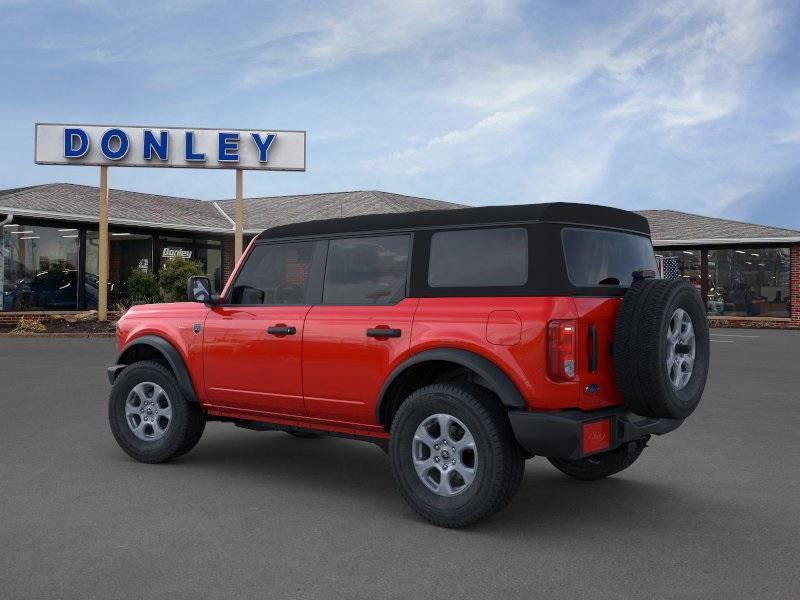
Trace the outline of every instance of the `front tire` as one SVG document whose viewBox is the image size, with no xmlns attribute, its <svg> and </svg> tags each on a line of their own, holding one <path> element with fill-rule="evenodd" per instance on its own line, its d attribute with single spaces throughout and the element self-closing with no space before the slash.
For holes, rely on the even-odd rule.
<svg viewBox="0 0 800 600">
<path fill-rule="evenodd" d="M 163 364 L 153 361 L 141 361 L 126 367 L 116 379 L 109 398 L 108 413 L 110 428 L 119 446 L 135 460 L 146 463 L 159 463 L 181 456 L 193 448 L 202 436 L 206 421 L 202 410 L 196 403 L 188 401 L 184 396 L 173 374 Z"/>
<path fill-rule="evenodd" d="M 414 511 L 435 525 L 452 528 L 464 527 L 495 513 L 507 505 L 518 490 L 524 473 L 524 459 L 511 430 L 505 410 L 494 395 L 480 386 L 468 384 L 435 384 L 418 389 L 402 404 L 392 422 L 389 452 L 394 478 L 401 494 Z"/>
<path fill-rule="evenodd" d="M 610 451 L 575 460 L 552 458 L 548 458 L 549 462 L 561 472 L 578 480 L 591 481 L 607 477 L 620 472 L 632 465 L 639 457 L 646 446 L 647 438 L 628 443 L 617 449 Z"/>
</svg>

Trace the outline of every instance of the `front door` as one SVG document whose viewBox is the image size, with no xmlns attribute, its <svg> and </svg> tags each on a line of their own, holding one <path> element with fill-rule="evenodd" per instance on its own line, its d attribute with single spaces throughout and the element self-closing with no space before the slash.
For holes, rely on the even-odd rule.
<svg viewBox="0 0 800 600">
<path fill-rule="evenodd" d="M 375 424 L 375 403 L 381 387 L 393 365 L 403 358 L 409 350 L 413 317 L 419 299 L 405 298 L 410 242 L 410 235 L 337 239 L 330 241 L 325 276 L 322 304 L 311 308 L 305 322 L 303 349 L 303 381 L 305 404 L 310 416 L 349 423 Z"/>
<path fill-rule="evenodd" d="M 304 411 L 301 368 L 301 357 L 304 321 L 313 301 L 314 286 L 310 285 L 313 260 L 318 244 L 314 242 L 257 244 L 252 249 L 223 301 L 209 312 L 205 322 L 204 343 L 204 375 L 208 404 L 251 412 L 287 415 L 303 415 Z"/>
</svg>

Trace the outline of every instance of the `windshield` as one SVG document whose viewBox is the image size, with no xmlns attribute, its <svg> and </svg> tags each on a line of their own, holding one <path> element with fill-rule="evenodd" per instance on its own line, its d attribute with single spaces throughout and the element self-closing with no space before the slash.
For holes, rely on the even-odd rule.
<svg viewBox="0 0 800 600">
<path fill-rule="evenodd" d="M 574 286 L 617 286 L 630 287 L 633 278 L 632 272 L 642 270 L 656 270 L 656 262 L 650 239 L 644 236 L 603 230 L 569 228 L 562 230 L 562 241 L 568 276 Z"/>
</svg>

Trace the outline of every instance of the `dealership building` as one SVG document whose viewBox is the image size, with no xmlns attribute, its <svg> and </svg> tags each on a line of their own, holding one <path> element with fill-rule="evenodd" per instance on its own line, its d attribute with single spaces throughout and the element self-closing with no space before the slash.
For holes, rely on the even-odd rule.
<svg viewBox="0 0 800 600">
<path fill-rule="evenodd" d="M 778 327 L 800 328 L 800 232 L 667 210 L 643 210 L 639 212 L 649 220 L 660 269 L 665 277 L 683 277 L 695 285 L 704 299 L 710 320 L 733 326 Z M 58 183 L 0 190 L 0 221 L 9 214 L 12 220 L 0 228 L 0 322 L 16 319 L 21 312 L 43 314 L 92 309 L 98 305 L 98 187 Z M 126 300 L 126 282 L 134 268 L 157 274 L 167 259 L 176 258 L 198 261 L 218 292 L 234 267 L 234 199 L 213 202 L 111 189 L 109 200 L 109 305 Z M 244 199 L 244 242 L 266 228 L 288 223 L 344 216 L 463 207 L 458 204 L 377 191 L 358 191 L 308 195 Z"/>
</svg>

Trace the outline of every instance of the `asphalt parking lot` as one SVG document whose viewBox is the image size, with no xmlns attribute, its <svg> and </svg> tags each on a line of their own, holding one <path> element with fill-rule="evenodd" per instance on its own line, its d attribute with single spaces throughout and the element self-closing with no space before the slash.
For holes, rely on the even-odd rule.
<svg viewBox="0 0 800 600">
<path fill-rule="evenodd" d="M 114 359 L 113 341 L 88 339 L 0 339 L 0 598 L 102 598 L 397 598 L 410 599 L 579 597 L 604 598 L 796 598 L 800 583 L 800 367 L 800 332 L 713 330 L 711 377 L 704 400 L 694 417 L 670 436 L 654 439 L 636 466 L 613 478 L 591 484 L 569 480 L 540 459 L 529 461 L 520 493 L 510 507 L 492 519 L 460 532 L 435 528 L 419 520 L 395 492 L 386 456 L 374 445 L 330 438 L 301 441 L 279 432 L 259 433 L 211 422 L 197 448 L 177 462 L 155 466 L 135 463 L 118 449 L 107 427 L 105 366 Z"/>
</svg>

